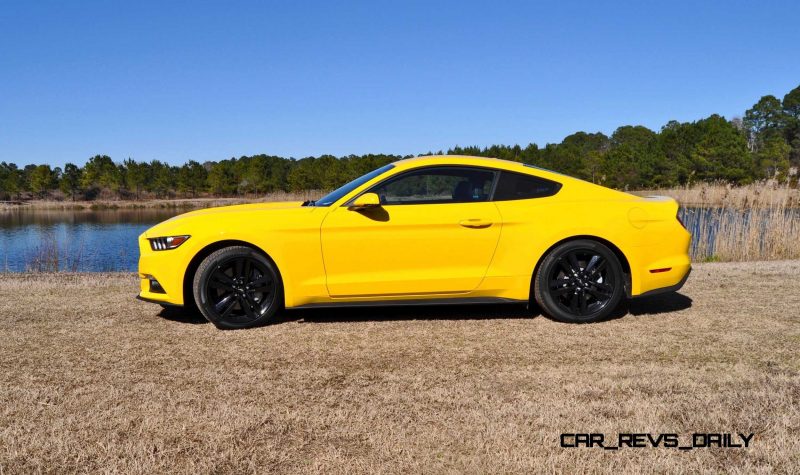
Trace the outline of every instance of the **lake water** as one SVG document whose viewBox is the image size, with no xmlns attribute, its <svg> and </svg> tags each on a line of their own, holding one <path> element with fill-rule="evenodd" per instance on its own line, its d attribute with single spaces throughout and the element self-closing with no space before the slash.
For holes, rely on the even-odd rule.
<svg viewBox="0 0 800 475">
<path fill-rule="evenodd" d="M 75 211 L 55 210 L 20 210 L 0 211 L 0 270 L 14 272 L 30 270 L 53 270 L 56 266 L 63 271 L 135 271 L 139 262 L 138 236 L 152 225 L 185 211 L 178 209 L 128 209 L 122 210 Z"/>
<path fill-rule="evenodd" d="M 183 212 L 179 209 L 85 210 L 72 211 L 60 210 L 17 210 L 0 211 L 0 271 L 21 272 L 30 270 L 49 271 L 57 268 L 63 271 L 136 271 L 139 256 L 137 239 L 142 232 L 153 225 Z M 687 208 L 681 210 L 682 219 L 693 235 L 693 251 L 701 240 L 713 240 L 715 228 L 706 224 L 706 236 L 699 236 L 700 222 L 716 223 L 719 210 Z M 749 219 L 749 212 L 744 211 L 742 218 Z"/>
</svg>

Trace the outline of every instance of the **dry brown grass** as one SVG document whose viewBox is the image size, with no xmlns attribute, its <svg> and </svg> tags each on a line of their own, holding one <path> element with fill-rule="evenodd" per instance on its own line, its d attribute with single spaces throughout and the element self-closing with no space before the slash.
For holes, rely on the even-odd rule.
<svg viewBox="0 0 800 475">
<path fill-rule="evenodd" d="M 729 261 L 746 261 L 780 259 L 800 259 L 800 209 L 790 209 L 777 206 L 768 208 L 757 208 L 746 210 L 733 209 L 725 207 L 717 208 L 696 208 L 688 210 L 684 216 L 684 220 L 693 234 L 692 258 L 696 261 L 712 260 Z"/>
<path fill-rule="evenodd" d="M 640 195 L 658 194 L 674 197 L 683 207 L 691 207 L 683 218 L 693 235 L 692 259 L 698 261 L 710 260 L 739 261 L 781 259 L 800 259 L 800 190 L 791 187 L 787 184 L 770 180 L 739 187 L 722 184 L 701 184 L 680 188 L 635 192 Z"/>
<path fill-rule="evenodd" d="M 725 207 L 735 209 L 766 208 L 783 207 L 781 208 L 800 207 L 800 189 L 790 187 L 788 183 L 774 180 L 765 180 L 742 186 L 734 186 L 724 183 L 699 183 L 675 188 L 640 191 L 632 192 L 635 194 L 644 196 L 653 194 L 673 197 L 684 206 L 711 207 Z"/>
<path fill-rule="evenodd" d="M 294 312 L 278 324 L 254 330 L 225 332 L 176 312 L 159 316 L 159 307 L 132 300 L 137 282 L 131 274 L 0 275 L 0 473 L 116 472 L 120 473 L 321 472 L 348 473 L 397 472 L 590 472 L 607 471 L 799 473 L 800 461 L 800 261 L 783 262 L 698 265 L 682 293 L 634 302 L 625 317 L 594 325 L 563 325 L 514 307 L 452 307 Z M 577 431 L 616 432 L 756 432 L 750 449 L 705 449 L 682 453 L 674 449 L 623 449 L 618 452 L 558 448 L 559 433 Z"/>
</svg>

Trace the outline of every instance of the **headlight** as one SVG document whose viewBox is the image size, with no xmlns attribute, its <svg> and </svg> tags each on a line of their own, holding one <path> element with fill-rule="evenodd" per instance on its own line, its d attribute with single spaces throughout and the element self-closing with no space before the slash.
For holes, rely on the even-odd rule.
<svg viewBox="0 0 800 475">
<path fill-rule="evenodd" d="M 152 250 L 157 251 L 170 250 L 174 249 L 178 247 L 182 244 L 189 239 L 190 235 L 184 235 L 180 236 L 159 237 L 155 238 L 148 238 Z"/>
</svg>

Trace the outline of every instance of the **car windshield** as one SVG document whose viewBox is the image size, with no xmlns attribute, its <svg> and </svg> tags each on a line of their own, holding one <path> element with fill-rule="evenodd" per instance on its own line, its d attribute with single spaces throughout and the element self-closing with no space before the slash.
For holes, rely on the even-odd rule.
<svg viewBox="0 0 800 475">
<path fill-rule="evenodd" d="M 337 189 L 309 205 L 326 207 L 331 205 L 356 188 L 376 177 L 395 167 L 393 164 L 388 164 L 359 177 Z"/>
</svg>

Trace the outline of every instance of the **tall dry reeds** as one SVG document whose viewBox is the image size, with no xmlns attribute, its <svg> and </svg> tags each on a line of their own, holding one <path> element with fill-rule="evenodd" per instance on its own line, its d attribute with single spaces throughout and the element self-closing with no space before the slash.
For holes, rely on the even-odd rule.
<svg viewBox="0 0 800 475">
<path fill-rule="evenodd" d="M 44 241 L 33 249 L 26 258 L 26 270 L 29 272 L 58 272 L 61 268 L 61 259 L 57 241 L 53 238 Z"/>
<path fill-rule="evenodd" d="M 738 187 L 720 183 L 712 184 L 699 184 L 681 188 L 650 191 L 646 194 L 663 194 L 677 199 L 684 208 L 683 219 L 693 236 L 692 249 L 692 259 L 698 261 L 716 260 L 725 261 L 741 261 L 791 259 L 800 258 L 800 191 L 784 183 L 769 180 Z"/>
<path fill-rule="evenodd" d="M 682 206 L 693 207 L 726 207 L 738 209 L 757 208 L 763 208 L 773 206 L 782 206 L 786 208 L 800 208 L 800 189 L 793 188 L 786 183 L 775 180 L 764 180 L 741 186 L 735 186 L 722 182 L 700 183 L 667 189 L 661 189 L 632 192 L 638 195 L 664 195 L 672 197 L 679 201 Z"/>
<path fill-rule="evenodd" d="M 65 255 L 63 251 L 59 248 L 59 242 L 55 233 L 51 231 L 44 233 L 40 239 L 40 243 L 28 251 L 24 258 L 25 260 L 25 270 L 28 272 L 45 273 L 52 272 L 76 272 L 79 270 L 84 257 L 84 246 L 82 241 L 77 249 Z M 9 269 L 6 262 L 6 270 Z"/>
<path fill-rule="evenodd" d="M 691 254 L 694 261 L 718 260 L 723 261 L 746 261 L 788 259 L 800 259 L 800 210 L 777 207 L 742 209 L 723 207 L 686 208 L 683 213 L 684 221 L 693 235 Z"/>
</svg>

